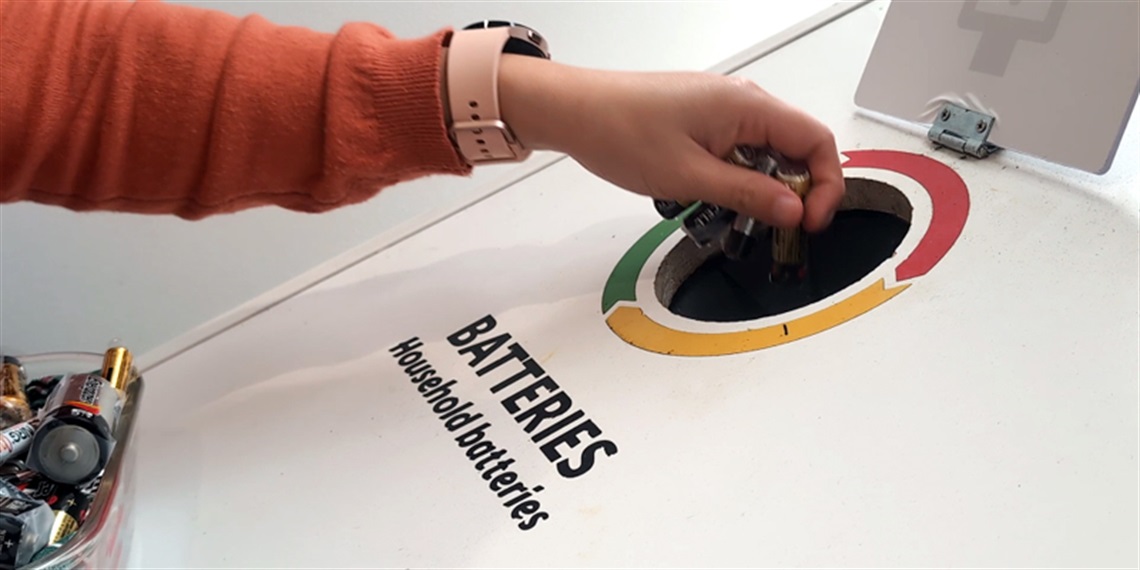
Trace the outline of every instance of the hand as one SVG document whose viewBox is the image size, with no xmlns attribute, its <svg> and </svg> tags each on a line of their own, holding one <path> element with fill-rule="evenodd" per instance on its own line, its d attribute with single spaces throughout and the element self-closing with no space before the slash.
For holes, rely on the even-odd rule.
<svg viewBox="0 0 1140 570">
<path fill-rule="evenodd" d="M 706 73 L 650 73 L 601 71 L 578 68 L 530 57 L 505 54 L 500 67 L 500 99 L 503 117 L 527 148 L 564 152 L 595 174 L 627 190 L 654 198 L 715 203 L 780 227 L 802 226 L 809 231 L 820 231 L 828 225 L 844 193 L 844 182 L 833 134 L 817 120 L 775 98 L 747 80 Z M 788 157 L 808 163 L 814 184 L 805 204 L 780 182 L 767 176 L 723 161 L 737 144 L 768 146 Z"/>
</svg>

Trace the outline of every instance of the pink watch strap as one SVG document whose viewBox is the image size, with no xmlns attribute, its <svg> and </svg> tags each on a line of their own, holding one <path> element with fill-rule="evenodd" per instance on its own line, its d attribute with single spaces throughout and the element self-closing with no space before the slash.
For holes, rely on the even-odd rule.
<svg viewBox="0 0 1140 570">
<path fill-rule="evenodd" d="M 503 48 L 510 36 L 508 30 L 502 27 L 458 31 L 451 36 L 447 58 L 447 78 L 448 102 L 452 120 L 450 131 L 462 155 L 471 163 L 514 162 L 527 158 L 531 152 L 522 146 L 501 117 L 498 93 L 498 72 Z"/>
</svg>

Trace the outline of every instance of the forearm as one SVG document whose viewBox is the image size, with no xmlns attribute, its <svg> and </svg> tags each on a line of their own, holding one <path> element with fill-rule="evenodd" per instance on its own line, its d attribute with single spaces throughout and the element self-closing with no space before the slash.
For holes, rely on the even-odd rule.
<svg viewBox="0 0 1140 570">
<path fill-rule="evenodd" d="M 446 135 L 440 91 L 440 57 L 443 32 L 416 40 L 399 40 L 377 26 L 350 23 L 334 35 L 274 25 L 256 16 L 240 19 L 219 12 L 155 3 L 52 3 L 3 1 L 0 17 L 0 190 L 3 201 L 30 200 L 82 210 L 97 209 L 174 214 L 190 219 L 267 204 L 314 213 L 366 200 L 383 187 L 426 174 L 469 172 Z"/>
</svg>

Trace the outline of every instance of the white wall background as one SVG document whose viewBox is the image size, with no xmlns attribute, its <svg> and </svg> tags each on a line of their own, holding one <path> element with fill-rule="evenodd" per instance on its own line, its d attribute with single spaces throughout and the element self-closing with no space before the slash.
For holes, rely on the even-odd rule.
<svg viewBox="0 0 1140 570">
<path fill-rule="evenodd" d="M 192 223 L 166 217 L 74 212 L 31 204 L 0 205 L 0 347 L 18 353 L 57 350 L 102 350 L 111 339 L 119 338 L 141 354 L 414 216 L 447 207 L 480 185 L 492 184 L 518 166 L 485 167 L 469 178 L 434 177 L 390 188 L 368 203 L 317 216 L 264 208 Z M 487 18 L 513 19 L 535 27 L 548 36 L 555 59 L 566 63 L 610 69 L 647 70 L 706 69 L 834 3 L 822 0 L 711 2 L 206 2 L 184 2 L 243 15 L 256 12 L 274 22 L 331 32 L 347 21 L 371 20 L 407 38 Z"/>
</svg>

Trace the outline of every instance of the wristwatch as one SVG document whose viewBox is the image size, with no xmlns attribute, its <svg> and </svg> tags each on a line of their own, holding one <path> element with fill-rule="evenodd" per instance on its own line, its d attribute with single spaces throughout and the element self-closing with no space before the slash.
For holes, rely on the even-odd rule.
<svg viewBox="0 0 1140 570">
<path fill-rule="evenodd" d="M 522 161 L 530 155 L 530 150 L 523 147 L 508 125 L 502 120 L 498 95 L 498 73 L 501 53 L 509 53 L 551 59 L 546 41 L 538 32 L 526 26 L 509 21 L 487 20 L 472 24 L 450 35 L 445 44 L 446 91 L 445 96 L 450 115 L 449 134 L 462 156 L 471 164 L 479 164 Z"/>
</svg>

